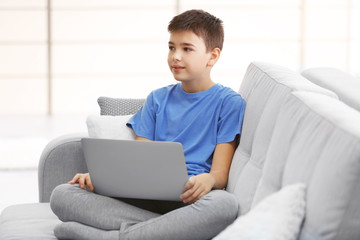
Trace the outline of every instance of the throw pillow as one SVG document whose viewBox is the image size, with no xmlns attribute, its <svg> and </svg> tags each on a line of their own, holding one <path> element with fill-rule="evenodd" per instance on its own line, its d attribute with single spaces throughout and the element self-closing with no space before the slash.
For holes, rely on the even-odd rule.
<svg viewBox="0 0 360 240">
<path fill-rule="evenodd" d="M 89 137 L 96 138 L 118 139 L 129 140 L 135 140 L 135 135 L 132 129 L 125 125 L 132 116 L 133 115 L 125 115 L 123 116 L 89 116 L 86 121 L 88 129 Z"/>
<path fill-rule="evenodd" d="M 97 101 L 99 105 L 100 109 L 100 115 L 112 115 L 110 116 L 126 115 L 135 114 L 143 105 L 145 101 L 145 99 L 137 99 L 117 98 L 103 97 L 99 97 Z"/>
<path fill-rule="evenodd" d="M 305 184 L 299 183 L 298 184 L 290 185 L 283 188 L 279 191 L 270 195 L 263 200 L 245 215 L 241 216 L 231 225 L 214 238 L 214 240 L 233 240 L 237 239 L 252 240 L 270 240 L 274 239 L 279 240 L 296 240 L 299 233 L 301 224 L 304 218 L 305 212 Z"/>
</svg>

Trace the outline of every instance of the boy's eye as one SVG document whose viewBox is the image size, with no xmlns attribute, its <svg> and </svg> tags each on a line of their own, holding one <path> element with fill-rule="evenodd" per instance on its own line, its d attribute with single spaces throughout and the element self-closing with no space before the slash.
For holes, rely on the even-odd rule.
<svg viewBox="0 0 360 240">
<path fill-rule="evenodd" d="M 184 48 L 184 51 L 189 52 L 193 50 L 190 48 Z"/>
<path fill-rule="evenodd" d="M 175 49 L 173 46 L 169 46 L 169 50 L 172 51 Z"/>
</svg>

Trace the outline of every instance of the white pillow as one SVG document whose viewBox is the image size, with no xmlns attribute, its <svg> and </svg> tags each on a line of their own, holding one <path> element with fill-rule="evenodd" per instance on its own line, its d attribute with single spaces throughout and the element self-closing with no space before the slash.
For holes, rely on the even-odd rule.
<svg viewBox="0 0 360 240">
<path fill-rule="evenodd" d="M 125 125 L 133 115 L 117 116 L 104 116 L 92 115 L 87 118 L 86 122 L 88 129 L 89 137 L 96 138 L 118 139 L 129 140 L 135 140 L 135 135 L 134 131 L 130 128 Z"/>
<path fill-rule="evenodd" d="M 236 239 L 247 240 L 270 240 L 274 239 L 279 240 L 296 240 L 299 233 L 301 224 L 304 218 L 305 212 L 305 184 L 299 182 L 298 184 L 290 185 L 283 188 L 279 191 L 270 195 L 263 200 L 245 215 L 238 217 L 233 224 L 229 226 L 217 236 L 213 240 L 232 240 Z"/>
</svg>

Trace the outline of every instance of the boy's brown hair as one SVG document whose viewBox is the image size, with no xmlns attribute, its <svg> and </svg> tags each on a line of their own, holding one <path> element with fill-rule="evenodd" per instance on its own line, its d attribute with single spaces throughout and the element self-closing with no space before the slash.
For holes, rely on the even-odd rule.
<svg viewBox="0 0 360 240">
<path fill-rule="evenodd" d="M 189 10 L 174 17 L 170 22 L 168 26 L 168 31 L 171 33 L 177 31 L 183 31 L 190 30 L 198 36 L 204 39 L 205 44 L 207 52 L 208 52 L 215 48 L 219 48 L 221 51 L 223 47 L 224 37 L 223 21 L 218 18 L 202 10 Z"/>
</svg>

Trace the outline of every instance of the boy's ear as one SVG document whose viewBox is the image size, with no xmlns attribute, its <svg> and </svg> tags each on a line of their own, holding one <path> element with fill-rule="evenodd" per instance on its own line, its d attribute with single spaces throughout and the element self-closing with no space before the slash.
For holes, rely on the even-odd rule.
<svg viewBox="0 0 360 240">
<path fill-rule="evenodd" d="M 211 54 L 210 58 L 208 62 L 208 66 L 212 66 L 215 65 L 215 64 L 219 58 L 220 56 L 221 50 L 219 48 L 215 48 L 213 49 L 212 49 L 210 53 L 211 53 Z"/>
</svg>

